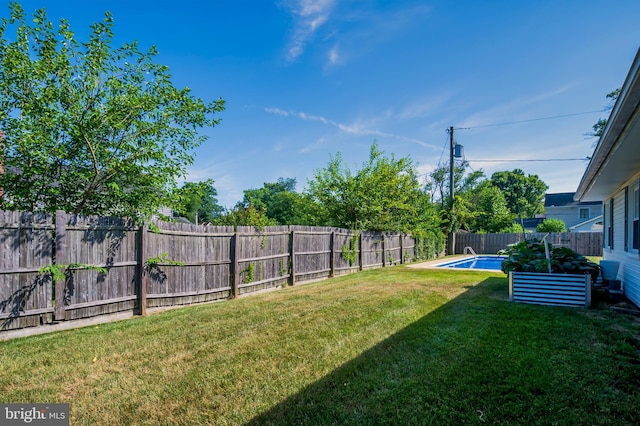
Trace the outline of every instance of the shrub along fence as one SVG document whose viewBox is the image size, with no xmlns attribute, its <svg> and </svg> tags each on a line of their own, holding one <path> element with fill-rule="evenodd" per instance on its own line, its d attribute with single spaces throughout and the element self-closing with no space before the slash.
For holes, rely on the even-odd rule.
<svg viewBox="0 0 640 426">
<path fill-rule="evenodd" d="M 144 315 L 149 308 L 183 305 L 226 299 L 263 290 L 411 261 L 416 257 L 415 239 L 405 234 L 352 231 L 338 228 L 291 226 L 257 228 L 251 227 L 220 227 L 161 222 L 157 221 L 140 226 L 127 219 L 108 217 L 87 217 L 72 215 L 59 211 L 55 215 L 0 211 L 0 330 L 7 330 L 128 311 Z"/>
<path fill-rule="evenodd" d="M 546 233 L 530 233 L 523 235 L 522 233 L 486 234 L 456 233 L 455 240 L 455 254 L 463 254 L 466 247 L 470 247 L 478 254 L 495 254 L 500 250 L 504 249 L 510 244 L 518 243 L 524 241 L 525 239 L 529 240 L 534 238 L 541 239 L 547 235 Z M 565 246 L 584 256 L 602 256 L 603 251 L 602 242 L 602 232 L 566 232 L 564 233 L 549 233 L 546 240 L 556 246 Z"/>
</svg>

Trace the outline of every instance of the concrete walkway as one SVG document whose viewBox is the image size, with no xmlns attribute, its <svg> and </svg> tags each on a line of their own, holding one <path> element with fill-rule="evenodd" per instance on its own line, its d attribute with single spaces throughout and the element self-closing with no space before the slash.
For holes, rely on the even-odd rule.
<svg viewBox="0 0 640 426">
<path fill-rule="evenodd" d="M 436 268 L 440 264 L 452 261 L 469 257 L 474 257 L 471 255 L 452 255 L 450 256 L 446 256 L 431 260 L 423 262 L 407 265 L 408 268 L 423 269 L 427 269 Z"/>
</svg>

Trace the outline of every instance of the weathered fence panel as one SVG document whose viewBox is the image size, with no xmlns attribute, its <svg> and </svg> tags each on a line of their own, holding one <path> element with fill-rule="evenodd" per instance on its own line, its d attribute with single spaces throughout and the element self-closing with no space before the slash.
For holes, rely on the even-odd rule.
<svg viewBox="0 0 640 426">
<path fill-rule="evenodd" d="M 524 234 L 520 233 L 500 234 L 481 234 L 457 233 L 455 239 L 455 254 L 463 254 L 465 248 L 470 247 L 478 254 L 495 254 L 500 250 L 507 248 L 508 245 L 536 238 L 541 240 L 547 233 L 532 233 Z M 602 233 L 598 232 L 566 232 L 564 233 L 549 233 L 546 240 L 556 246 L 564 246 L 572 249 L 581 255 L 590 256 L 602 256 Z"/>
<path fill-rule="evenodd" d="M 55 216 L 0 211 L 0 329 L 15 329 L 57 321 L 71 320 L 126 311 L 144 314 L 151 308 L 191 304 L 231 298 L 259 291 L 413 260 L 415 253 L 415 240 L 409 236 L 387 233 L 354 231 L 330 227 L 217 227 L 155 221 L 143 226 L 123 218 L 68 215 L 60 210 Z M 51 277 L 54 270 L 64 272 L 65 279 L 53 284 Z"/>
<path fill-rule="evenodd" d="M 416 254 L 415 239 L 406 234 L 402 234 L 401 240 L 402 250 L 402 263 L 407 263 L 412 261 L 416 258 Z"/>
<path fill-rule="evenodd" d="M 403 236 L 402 234 L 387 234 L 384 241 L 385 253 L 385 261 L 387 265 L 395 265 L 401 263 L 404 255 L 402 248 Z"/>
<path fill-rule="evenodd" d="M 362 242 L 363 238 L 362 233 L 354 232 L 348 230 L 342 229 L 334 233 L 334 275 L 337 276 L 352 273 L 362 269 L 364 254 L 362 247 Z"/>
<path fill-rule="evenodd" d="M 305 281 L 331 277 L 334 272 L 332 268 L 335 261 L 334 238 L 332 234 L 337 231 L 337 228 L 325 227 L 299 226 L 291 226 L 293 250 L 293 268 L 295 272 L 294 282 Z"/>
<path fill-rule="evenodd" d="M 53 252 L 53 217 L 48 214 L 37 214 L 0 211 L 0 330 L 14 329 L 38 325 L 51 321 L 54 309 L 53 304 L 52 284 L 49 278 L 38 273 L 40 268 L 51 265 Z"/>
<path fill-rule="evenodd" d="M 136 287 L 138 260 L 138 237 L 139 227 L 133 221 L 121 218 L 107 217 L 67 215 L 59 212 L 56 216 L 56 227 L 65 227 L 65 253 L 58 253 L 58 263 L 69 265 L 64 283 L 55 283 L 64 286 L 63 296 L 64 302 L 64 319 L 76 319 L 130 310 L 136 306 Z M 101 272 L 93 268 L 104 268 L 108 273 Z"/>
<path fill-rule="evenodd" d="M 280 227 L 266 227 L 257 230 L 253 227 L 237 227 L 239 249 L 238 253 L 239 275 L 239 281 L 238 286 L 240 295 L 285 286 L 289 279 L 289 267 L 288 263 L 290 250 L 290 233 L 287 226 Z"/>
<path fill-rule="evenodd" d="M 231 294 L 232 260 L 231 255 L 231 244 L 234 234 L 233 227 L 215 227 L 178 223 L 154 222 L 156 232 L 148 232 L 146 243 L 146 304 L 147 308 L 191 304 L 229 298 Z"/>
<path fill-rule="evenodd" d="M 370 269 L 384 266 L 383 234 L 376 232 L 362 232 L 362 244 L 361 248 L 362 256 L 362 269 Z"/>
</svg>

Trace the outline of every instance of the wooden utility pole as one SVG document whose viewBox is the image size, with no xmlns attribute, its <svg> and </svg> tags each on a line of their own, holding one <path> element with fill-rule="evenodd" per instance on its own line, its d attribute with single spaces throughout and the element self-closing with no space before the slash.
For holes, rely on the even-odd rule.
<svg viewBox="0 0 640 426">
<path fill-rule="evenodd" d="M 455 146 L 454 137 L 454 128 L 455 127 L 451 126 L 448 131 L 450 138 L 450 171 L 449 175 L 450 197 L 450 208 L 453 209 L 454 191 L 454 150 Z"/>
<path fill-rule="evenodd" d="M 453 221 L 454 201 L 454 169 L 454 151 L 455 147 L 454 136 L 454 128 L 452 125 L 448 130 L 450 138 L 450 159 L 449 182 L 450 191 L 449 198 L 450 202 L 449 206 L 450 210 L 450 217 Z M 455 233 L 452 227 L 452 229 L 448 236 L 447 243 L 447 254 L 451 255 L 455 253 Z"/>
</svg>

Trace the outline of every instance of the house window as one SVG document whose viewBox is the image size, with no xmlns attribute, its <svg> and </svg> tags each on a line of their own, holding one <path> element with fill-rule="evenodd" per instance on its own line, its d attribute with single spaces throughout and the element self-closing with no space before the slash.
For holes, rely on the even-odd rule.
<svg viewBox="0 0 640 426">
<path fill-rule="evenodd" d="M 583 208 L 579 208 L 579 217 L 580 219 L 584 219 L 586 220 L 590 218 L 590 209 L 587 207 L 581 207 Z"/>
<path fill-rule="evenodd" d="M 640 247 L 639 235 L 640 231 L 640 189 L 636 187 L 634 191 L 633 202 L 633 211 L 632 234 L 632 249 L 639 249 Z"/>
</svg>

